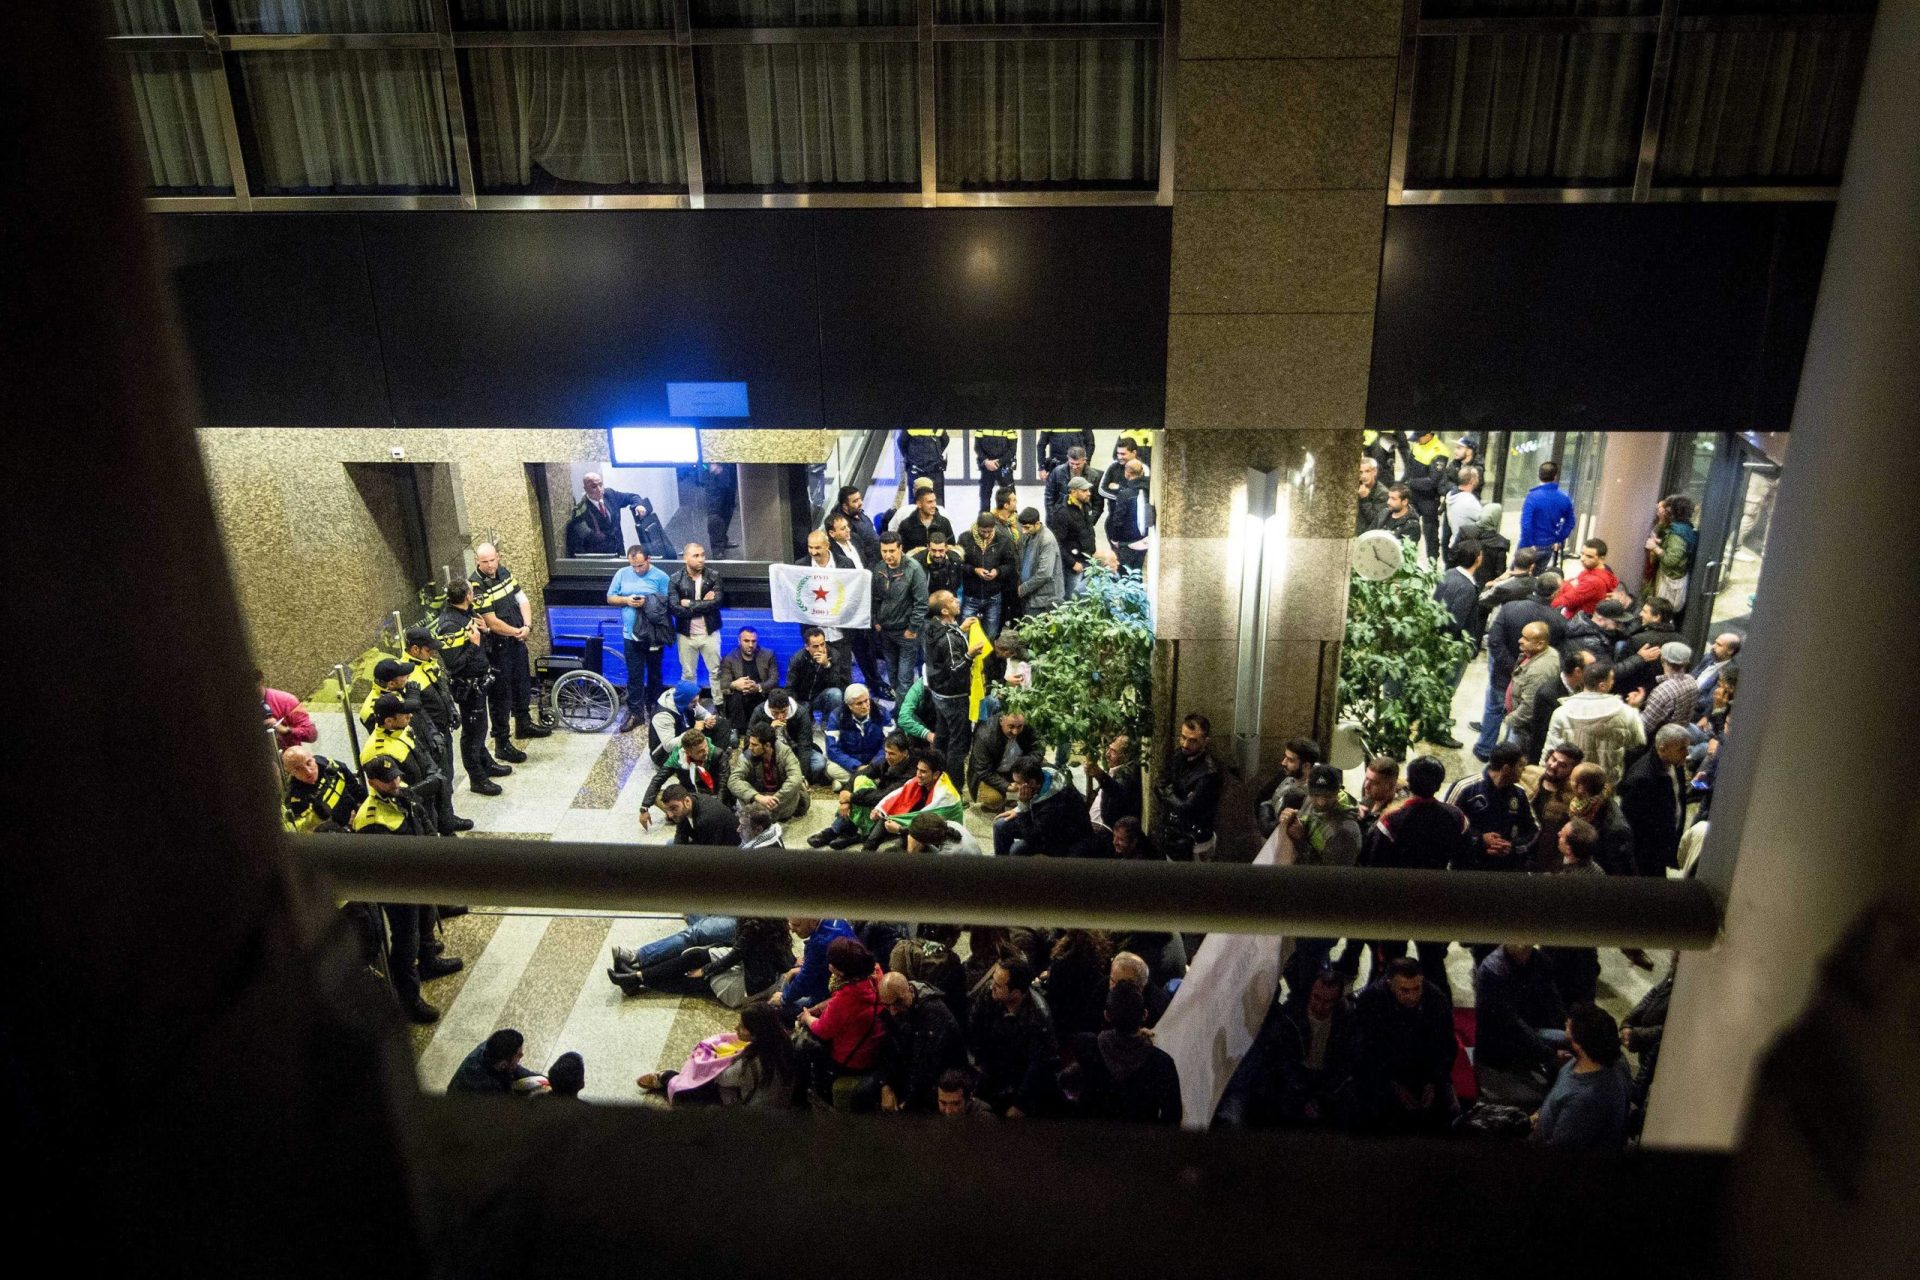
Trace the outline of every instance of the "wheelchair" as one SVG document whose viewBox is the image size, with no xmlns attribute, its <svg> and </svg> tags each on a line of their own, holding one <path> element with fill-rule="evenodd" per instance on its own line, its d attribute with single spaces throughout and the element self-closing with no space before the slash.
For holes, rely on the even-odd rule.
<svg viewBox="0 0 1920 1280">
<path fill-rule="evenodd" d="M 555 636 L 554 653 L 536 660 L 534 673 L 543 693 L 534 701 L 542 720 L 548 727 L 562 727 L 578 733 L 599 733 L 613 723 L 621 708 L 621 693 L 602 673 L 604 641 L 598 634 L 587 636 Z"/>
</svg>

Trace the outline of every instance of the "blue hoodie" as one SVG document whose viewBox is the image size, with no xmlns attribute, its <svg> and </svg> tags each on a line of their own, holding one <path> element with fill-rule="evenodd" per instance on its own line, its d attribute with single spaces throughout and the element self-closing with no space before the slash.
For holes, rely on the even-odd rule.
<svg viewBox="0 0 1920 1280">
<path fill-rule="evenodd" d="M 787 1008 L 816 1005 L 826 999 L 829 987 L 828 946 L 837 937 L 856 938 L 854 931 L 847 921 L 840 919 L 825 919 L 805 941 L 800 971 L 782 987 L 782 1003 Z"/>
</svg>

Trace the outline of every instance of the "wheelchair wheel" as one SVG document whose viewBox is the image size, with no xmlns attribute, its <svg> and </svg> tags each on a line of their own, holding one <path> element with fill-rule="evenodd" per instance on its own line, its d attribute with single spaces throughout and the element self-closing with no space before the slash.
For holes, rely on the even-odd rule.
<svg viewBox="0 0 1920 1280">
<path fill-rule="evenodd" d="M 553 682 L 548 701 L 555 721 L 571 731 L 584 733 L 599 732 L 612 723 L 619 710 L 620 700 L 616 687 L 598 673 L 586 670 L 575 670 L 564 674 Z"/>
</svg>

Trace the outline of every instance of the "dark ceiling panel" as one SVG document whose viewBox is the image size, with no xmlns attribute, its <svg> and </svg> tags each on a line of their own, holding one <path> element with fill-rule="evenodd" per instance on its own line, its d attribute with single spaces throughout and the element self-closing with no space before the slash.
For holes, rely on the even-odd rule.
<svg viewBox="0 0 1920 1280">
<path fill-rule="evenodd" d="M 351 214 L 281 215 L 207 214 L 157 217 L 157 231 L 184 334 L 193 357 L 206 424 L 218 426 L 378 426 L 390 424 L 382 362 L 357 217 Z"/>
<path fill-rule="evenodd" d="M 845 428 L 1010 426 L 1158 427 L 1164 412 L 1171 209 L 1034 209 L 842 210 L 819 212 L 821 339 L 827 422 Z"/>
<path fill-rule="evenodd" d="M 820 426 L 813 250 L 805 219 L 760 211 L 529 212 L 369 214 L 366 233 L 396 420 L 403 426 L 584 427 L 667 421 L 666 382 L 748 382 L 750 417 L 703 424 L 745 427 Z"/>
<path fill-rule="evenodd" d="M 1388 209 L 1370 384 L 1368 424 L 1382 428 L 1573 430 L 1774 430 L 1786 427 L 1832 211 L 1822 204 L 1411 206 Z"/>
</svg>

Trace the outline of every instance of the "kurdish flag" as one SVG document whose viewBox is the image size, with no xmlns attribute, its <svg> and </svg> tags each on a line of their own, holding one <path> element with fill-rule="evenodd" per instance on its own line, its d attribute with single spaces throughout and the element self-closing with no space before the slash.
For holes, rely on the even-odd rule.
<svg viewBox="0 0 1920 1280">
<path fill-rule="evenodd" d="M 916 778 L 908 781 L 878 802 L 871 808 L 872 822 L 890 819 L 909 821 L 921 812 L 932 812 L 949 821 L 960 822 L 964 812 L 964 799 L 944 772 L 936 781 L 929 794 Z"/>
</svg>

